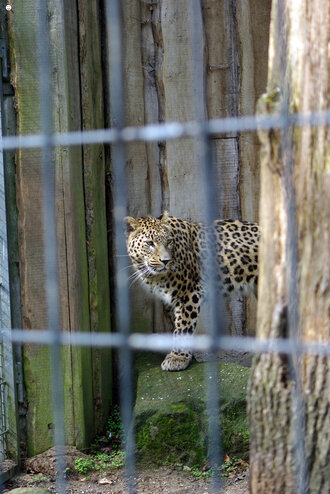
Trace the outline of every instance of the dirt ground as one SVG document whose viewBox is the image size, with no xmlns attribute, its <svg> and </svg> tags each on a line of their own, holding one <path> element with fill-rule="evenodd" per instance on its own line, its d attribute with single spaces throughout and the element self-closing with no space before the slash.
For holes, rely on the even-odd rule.
<svg viewBox="0 0 330 494">
<path fill-rule="evenodd" d="M 193 475 L 191 469 L 186 467 L 173 466 L 175 467 L 146 468 L 138 470 L 135 480 L 138 494 L 214 494 L 212 479 L 201 476 L 197 477 Z M 78 457 L 82 458 L 87 456 L 75 449 L 68 446 L 65 450 L 65 460 L 70 472 L 66 480 L 66 494 L 125 494 L 127 490 L 123 469 L 115 469 L 109 472 L 101 471 L 95 471 L 87 475 L 79 474 L 72 467 Z M 54 450 L 51 449 L 44 453 L 28 460 L 26 464 L 26 472 L 19 474 L 6 484 L 3 493 L 9 493 L 13 488 L 26 487 L 42 487 L 47 489 L 52 493 L 58 493 L 54 475 L 56 463 L 54 456 Z M 248 472 L 244 471 L 232 473 L 233 477 L 228 479 L 224 479 L 221 491 L 224 494 L 248 494 Z"/>
<path fill-rule="evenodd" d="M 156 470 L 147 470 L 139 471 L 136 478 L 137 489 L 139 494 L 213 494 L 212 485 L 212 481 L 209 479 L 194 477 L 191 473 L 182 471 L 175 468 L 162 467 Z M 105 476 L 97 475 L 75 479 L 67 479 L 67 494 L 123 494 L 127 492 L 125 484 L 123 472 L 118 470 L 115 474 Z M 8 493 L 12 489 L 20 487 L 43 487 L 48 489 L 51 493 L 58 493 L 55 482 L 45 478 L 44 474 L 20 474 L 9 482 L 3 492 Z M 232 479 L 225 479 L 221 491 L 224 494 L 248 494 L 248 474 L 243 474 Z"/>
</svg>

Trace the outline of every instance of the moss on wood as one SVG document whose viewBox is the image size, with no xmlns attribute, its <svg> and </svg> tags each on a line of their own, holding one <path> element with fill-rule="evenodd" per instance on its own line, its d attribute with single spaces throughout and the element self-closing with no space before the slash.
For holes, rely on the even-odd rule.
<svg viewBox="0 0 330 494">
<path fill-rule="evenodd" d="M 64 331 L 90 331 L 90 329 L 108 330 L 110 325 L 105 215 L 104 206 L 104 194 L 95 199 L 99 190 L 103 191 L 104 168 L 98 168 L 95 156 L 91 154 L 87 171 L 87 156 L 83 156 L 79 147 L 57 147 L 53 152 L 56 179 L 57 243 L 59 263 L 61 326 Z M 45 294 L 45 277 L 43 267 L 44 251 L 43 234 L 41 160 L 40 151 L 20 149 L 17 153 L 17 199 L 19 214 L 18 220 L 22 314 L 22 327 L 28 330 L 48 327 Z M 103 424 L 111 398 L 111 380 L 109 351 L 105 350 L 92 354 L 91 349 L 66 346 L 62 351 L 65 433 L 66 443 L 85 447 Z M 81 69 L 79 62 L 77 2 L 68 0 L 63 7 L 62 2 L 48 2 L 50 49 L 52 114 L 54 131 L 80 130 L 82 121 L 82 97 L 87 92 L 80 91 Z M 26 0 L 15 5 L 15 16 L 10 16 L 11 80 L 15 90 L 15 105 L 17 112 L 18 134 L 31 134 L 40 132 L 39 113 L 39 81 L 38 16 L 33 2 Z M 32 456 L 52 446 L 53 424 L 51 381 L 48 350 L 27 344 L 24 348 L 24 372 L 28 403 L 27 418 L 27 453 Z M 91 200 L 87 195 L 88 189 L 93 195 L 93 213 L 96 217 L 93 237 L 90 233 L 91 219 L 89 215 Z M 97 281 L 91 270 L 92 260 L 96 265 Z M 90 252 L 86 246 L 86 224 L 90 243 Z M 90 186 L 84 189 L 83 178 L 89 181 Z M 87 102 L 83 109 L 86 117 Z M 94 371 L 94 382 L 90 379 Z"/>
</svg>

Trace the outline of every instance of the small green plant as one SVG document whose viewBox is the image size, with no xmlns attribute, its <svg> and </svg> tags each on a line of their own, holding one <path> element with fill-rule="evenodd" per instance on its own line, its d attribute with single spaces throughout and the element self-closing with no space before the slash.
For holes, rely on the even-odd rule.
<svg viewBox="0 0 330 494">
<path fill-rule="evenodd" d="M 125 452 L 120 450 L 121 451 L 115 451 L 110 454 L 100 452 L 90 456 L 87 458 L 79 458 L 75 460 L 75 467 L 76 471 L 80 474 L 85 474 L 92 471 L 104 471 L 108 470 L 121 468 L 124 464 L 125 458 Z"/>
<path fill-rule="evenodd" d="M 112 455 L 112 467 L 117 468 L 121 468 L 124 466 L 125 460 L 125 452 L 121 450 L 118 451 Z"/>
<path fill-rule="evenodd" d="M 66 477 L 71 473 L 71 469 L 70 467 L 66 467 L 63 472 L 64 476 Z"/>
<path fill-rule="evenodd" d="M 123 426 L 120 414 L 119 407 L 115 406 L 108 420 L 107 425 L 107 430 L 108 436 L 112 441 L 113 445 L 119 447 L 121 444 L 123 440 Z"/>
<path fill-rule="evenodd" d="M 94 462 L 92 457 L 88 458 L 77 458 L 75 461 L 75 468 L 79 474 L 84 474 L 94 469 Z"/>
<path fill-rule="evenodd" d="M 210 470 L 201 470 L 197 468 L 193 468 L 191 471 L 191 473 L 194 477 L 199 478 L 209 478 L 213 476 L 213 472 L 210 468 Z"/>
<path fill-rule="evenodd" d="M 248 468 L 248 463 L 241 459 L 234 456 L 232 457 L 225 455 L 223 464 L 219 467 L 204 467 L 202 470 L 197 467 L 190 468 L 181 464 L 176 465 L 184 471 L 188 472 L 192 475 L 197 478 L 212 478 L 216 473 L 222 477 L 230 477 L 241 474 L 243 472 Z"/>
<path fill-rule="evenodd" d="M 43 482 L 48 480 L 49 479 L 45 476 L 42 476 L 38 478 L 38 482 Z"/>
<path fill-rule="evenodd" d="M 31 476 L 30 481 L 33 482 L 39 483 L 41 482 L 48 481 L 48 478 L 47 477 L 40 474 L 39 475 L 33 476 Z"/>
<path fill-rule="evenodd" d="M 97 470 L 104 470 L 110 467 L 111 465 L 111 456 L 105 453 L 100 453 L 102 452 L 95 454 L 94 461 L 94 469 Z"/>
<path fill-rule="evenodd" d="M 102 435 L 98 435 L 94 438 L 94 442 L 91 444 L 91 452 L 96 454 L 101 449 L 112 450 L 116 450 L 121 449 L 123 441 L 123 427 L 119 410 L 119 406 L 115 406 L 107 422 L 106 427 Z"/>
<path fill-rule="evenodd" d="M 187 472 L 197 478 L 208 478 L 212 476 L 212 470 L 210 469 L 205 469 L 207 468 L 202 469 L 202 470 L 197 467 L 193 467 L 191 468 L 185 465 L 181 464 L 177 464 L 176 466 L 181 470 Z"/>
<path fill-rule="evenodd" d="M 224 460 L 224 462 L 221 467 L 221 476 L 226 477 L 230 477 L 234 475 L 240 474 L 248 468 L 248 463 L 243 460 L 242 459 L 235 456 L 230 457 L 227 455 L 225 455 Z"/>
</svg>

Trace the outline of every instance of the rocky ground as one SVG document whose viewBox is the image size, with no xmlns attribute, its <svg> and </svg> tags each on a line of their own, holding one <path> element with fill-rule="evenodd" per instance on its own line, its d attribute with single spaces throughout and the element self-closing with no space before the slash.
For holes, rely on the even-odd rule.
<svg viewBox="0 0 330 494">
<path fill-rule="evenodd" d="M 222 355 L 223 363 L 219 362 L 216 374 L 209 377 L 207 364 L 194 362 L 186 372 L 165 373 L 160 370 L 161 355 L 142 354 L 136 360 L 136 394 L 135 411 L 136 439 L 139 467 L 136 474 L 135 482 L 138 494 L 211 494 L 220 492 L 218 487 L 214 489 L 214 481 L 207 470 L 207 446 L 206 442 L 207 420 L 207 403 L 205 382 L 209 379 L 216 379 L 220 387 L 223 432 L 222 447 L 226 453 L 222 470 L 223 478 L 221 492 L 225 494 L 245 494 L 249 493 L 247 464 L 244 460 L 248 458 L 248 434 L 246 414 L 246 390 L 249 371 L 249 356 L 241 355 L 238 366 L 236 357 L 231 355 Z M 77 461 L 93 462 L 93 455 L 101 454 L 110 455 L 114 452 L 120 457 L 120 445 L 113 444 L 116 425 L 112 422 L 104 437 L 98 439 L 96 450 L 83 453 L 72 447 L 65 448 L 66 478 L 66 494 L 119 494 L 128 492 L 123 469 L 123 456 L 114 469 L 109 465 L 105 468 L 97 466 L 87 471 L 77 471 Z M 35 493 L 35 488 L 46 488 L 47 492 L 60 493 L 54 477 L 56 467 L 53 448 L 42 454 L 26 460 L 26 471 L 17 476 L 7 483 L 3 492 L 7 493 L 16 488 L 33 488 Z M 192 467 L 192 465 L 199 465 L 200 470 Z M 205 355 L 200 360 L 209 360 Z M 107 437 L 112 437 L 110 444 Z"/>
<path fill-rule="evenodd" d="M 77 470 L 77 462 L 89 462 L 93 456 L 84 454 L 73 447 L 65 447 L 61 452 L 65 457 L 66 469 L 65 487 L 59 490 L 55 479 L 56 465 L 53 448 L 41 454 L 26 460 L 25 471 L 13 478 L 6 484 L 3 493 L 10 493 L 13 489 L 28 488 L 27 492 L 19 490 L 19 494 L 32 494 L 48 492 L 60 494 L 107 494 L 123 494 L 128 492 L 123 467 L 107 466 L 102 465 L 101 469 L 84 472 Z M 146 466 L 138 467 L 134 481 L 138 494 L 209 494 L 218 493 L 219 489 L 214 487 L 214 479 L 208 476 L 208 471 L 201 471 L 182 465 L 176 465 L 164 467 Z M 248 494 L 248 466 L 243 460 L 237 461 L 232 459 L 226 455 L 224 459 L 223 475 L 228 476 L 221 479 L 223 494 Z M 39 489 L 48 489 L 44 492 Z"/>
<path fill-rule="evenodd" d="M 172 468 L 162 467 L 158 469 L 146 469 L 139 471 L 136 477 L 137 490 L 139 494 L 213 494 L 212 479 L 194 477 L 191 472 L 179 470 L 176 466 Z M 66 486 L 66 494 L 123 494 L 127 492 L 123 471 L 121 470 L 115 473 L 106 475 L 94 474 L 91 476 L 82 476 L 75 478 L 68 478 Z M 41 488 L 46 488 L 52 493 L 57 493 L 56 483 L 41 473 L 37 474 L 21 474 L 10 481 L 5 487 L 4 493 L 9 493 L 12 489 L 20 487 Z M 224 494 L 248 494 L 248 474 L 245 472 L 228 479 L 224 479 L 221 492 Z"/>
</svg>

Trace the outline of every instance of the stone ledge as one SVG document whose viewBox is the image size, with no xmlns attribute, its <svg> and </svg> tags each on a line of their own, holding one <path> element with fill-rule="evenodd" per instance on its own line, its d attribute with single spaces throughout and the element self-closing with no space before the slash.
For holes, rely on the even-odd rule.
<svg viewBox="0 0 330 494">
<path fill-rule="evenodd" d="M 136 356 L 137 389 L 135 412 L 137 450 L 139 460 L 144 463 L 167 464 L 174 464 L 181 463 L 191 466 L 203 467 L 207 460 L 207 402 L 205 380 L 212 377 L 207 374 L 207 364 L 201 364 L 194 362 L 186 371 L 169 373 L 161 370 L 160 365 L 163 356 L 147 353 Z M 234 455 L 246 459 L 248 455 L 248 430 L 246 410 L 246 394 L 249 369 L 236 364 L 224 362 L 217 362 L 217 369 L 216 378 L 220 387 L 221 417 L 223 433 L 222 440 L 223 451 L 230 456 Z"/>
</svg>

